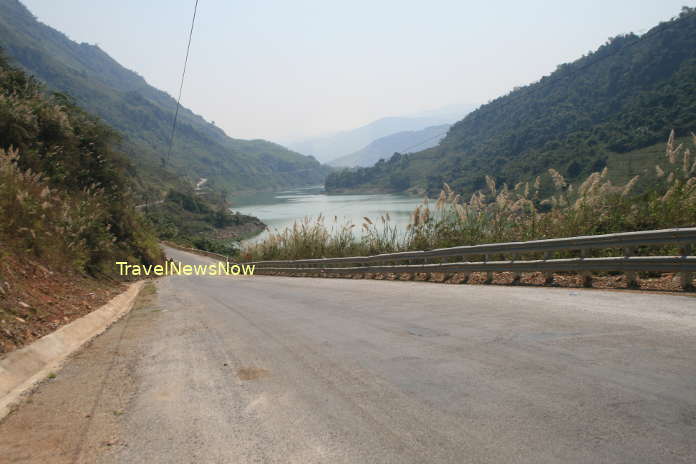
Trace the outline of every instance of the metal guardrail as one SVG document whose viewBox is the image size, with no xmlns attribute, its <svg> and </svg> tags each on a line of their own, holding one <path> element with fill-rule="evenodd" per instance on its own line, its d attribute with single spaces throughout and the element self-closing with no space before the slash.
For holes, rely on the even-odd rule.
<svg viewBox="0 0 696 464">
<path fill-rule="evenodd" d="M 518 242 L 453 247 L 424 251 L 414 251 L 355 257 L 264 261 L 251 262 L 256 268 L 256 273 L 293 273 L 346 274 L 369 273 L 417 273 L 488 272 L 487 282 L 492 280 L 492 272 L 513 272 L 517 281 L 521 272 L 544 272 L 547 282 L 551 282 L 553 272 L 579 272 L 583 277 L 584 285 L 591 285 L 591 271 L 620 271 L 626 273 L 630 287 L 636 287 L 636 272 L 680 272 L 682 288 L 692 289 L 692 273 L 696 271 L 696 256 L 691 256 L 691 245 L 696 243 L 696 227 L 658 230 Z M 635 256 L 638 247 L 679 244 L 682 252 L 677 256 Z M 587 257 L 590 250 L 619 248 L 623 250 L 622 256 L 594 258 Z M 577 258 L 550 259 L 552 253 L 580 251 L 581 256 Z M 522 254 L 528 255 L 543 253 L 543 259 L 521 260 L 515 259 Z M 462 259 L 454 262 L 427 263 L 433 260 L 451 260 Z M 483 257 L 483 261 L 466 261 L 473 256 Z M 510 257 L 508 259 L 493 261 L 494 256 Z"/>
</svg>

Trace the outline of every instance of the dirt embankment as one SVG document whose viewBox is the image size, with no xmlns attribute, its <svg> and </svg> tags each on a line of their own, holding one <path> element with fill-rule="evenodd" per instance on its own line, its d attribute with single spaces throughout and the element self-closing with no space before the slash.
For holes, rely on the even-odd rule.
<svg viewBox="0 0 696 464">
<path fill-rule="evenodd" d="M 0 263 L 0 356 L 21 347 L 98 308 L 125 289 L 123 285 L 114 281 L 98 280 L 74 273 L 66 273 L 50 269 L 33 260 L 11 256 L 4 256 Z"/>
</svg>

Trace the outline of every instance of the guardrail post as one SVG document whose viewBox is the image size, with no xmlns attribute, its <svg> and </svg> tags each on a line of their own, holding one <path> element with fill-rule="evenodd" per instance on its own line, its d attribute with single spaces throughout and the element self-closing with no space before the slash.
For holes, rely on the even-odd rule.
<svg viewBox="0 0 696 464">
<path fill-rule="evenodd" d="M 511 283 L 513 284 L 517 284 L 519 283 L 521 278 L 521 274 L 518 272 L 513 271 L 513 279 Z M 511 264 L 512 262 L 513 264 L 516 259 L 517 255 L 518 254 L 514 253 L 512 255 Z"/>
<path fill-rule="evenodd" d="M 401 274 L 400 280 L 412 280 L 412 276 L 413 274 L 409 272 L 405 272 L 407 273 L 402 273 Z M 412 265 L 413 261 L 412 259 L 408 259 L 404 261 L 404 265 L 408 266 Z M 406 278 L 404 278 L 404 274 L 406 275 Z"/>
<path fill-rule="evenodd" d="M 692 272 L 684 271 L 680 273 L 680 280 L 681 288 L 686 291 L 694 290 L 693 281 L 693 277 Z M 692 251 L 692 246 L 689 244 L 685 244 L 681 249 L 682 258 L 686 259 L 690 255 Z"/>
<path fill-rule="evenodd" d="M 588 288 L 592 287 L 592 276 L 591 271 L 587 271 L 582 271 L 581 270 L 580 275 L 582 279 L 582 286 Z M 582 248 L 584 249 L 581 249 L 581 258 L 583 259 L 587 257 L 588 255 L 588 251 L 586 248 Z"/>
<path fill-rule="evenodd" d="M 484 283 L 488 284 L 492 283 L 493 279 L 493 272 L 487 270 L 485 282 Z M 484 257 L 484 263 L 486 263 L 488 262 L 490 258 L 489 254 L 485 254 Z"/>
<path fill-rule="evenodd" d="M 459 283 L 464 284 L 468 283 L 472 273 L 465 271 L 460 273 L 464 274 L 463 275 L 463 280 Z M 468 262 L 467 255 L 463 255 L 461 258 L 461 261 L 464 262 Z"/>
<path fill-rule="evenodd" d="M 543 272 L 544 278 L 544 284 L 552 284 L 554 283 L 554 279 L 553 272 L 549 271 L 545 271 Z M 544 261 L 547 261 L 550 257 L 550 252 L 546 251 L 545 253 L 544 251 L 543 257 Z"/>
<path fill-rule="evenodd" d="M 636 271 L 626 271 L 625 274 L 627 281 L 627 288 L 639 288 L 636 278 Z M 624 250 L 624 256 L 627 258 L 634 255 L 635 251 L 635 247 L 625 247 Z"/>
</svg>

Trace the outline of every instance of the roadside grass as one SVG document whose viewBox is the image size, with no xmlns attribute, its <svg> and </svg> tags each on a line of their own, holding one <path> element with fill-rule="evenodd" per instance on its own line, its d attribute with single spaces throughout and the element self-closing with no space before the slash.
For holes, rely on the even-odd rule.
<svg viewBox="0 0 696 464">
<path fill-rule="evenodd" d="M 601 172 L 594 172 L 581 182 L 570 183 L 554 169 L 530 182 L 498 186 L 491 177 L 486 177 L 487 189 L 475 193 L 467 201 L 445 184 L 437 201 L 426 200 L 413 211 L 409 225 L 403 231 L 391 223 L 388 214 L 377 219 L 364 218 L 361 236 L 355 233 L 356 224 L 339 222 L 337 218 L 328 221 L 321 215 L 315 219 L 306 218 L 281 231 L 270 233 L 265 240 L 248 246 L 242 250 L 241 257 L 246 261 L 356 256 L 411 250 L 424 250 L 446 247 L 635 231 L 696 225 L 696 165 L 691 152 L 696 150 L 696 135 L 684 141 L 676 141 L 673 132 L 664 146 L 663 155 L 656 159 L 655 152 L 659 145 L 629 154 L 643 173 L 628 177 L 635 167 L 622 163 L 617 154 Z M 552 195 L 542 198 L 542 184 L 553 184 Z M 604 250 L 594 253 L 598 256 L 609 255 L 618 250 Z M 665 254 L 677 253 L 675 248 L 661 247 Z M 557 253 L 558 257 L 570 257 L 571 253 Z M 620 184 L 614 179 L 623 179 Z"/>
<path fill-rule="evenodd" d="M 94 117 L 81 110 L 65 95 L 48 93 L 39 81 L 17 68 L 11 67 L 0 52 L 0 179 L 0 246 L 13 256 L 29 256 L 41 262 L 42 266 L 99 277 L 115 278 L 113 261 L 124 260 L 135 263 L 154 264 L 164 260 L 154 231 L 133 206 L 133 186 L 129 162 L 115 148 L 118 142 L 118 135 Z"/>
<path fill-rule="evenodd" d="M 607 159 L 606 165 L 609 169 L 609 178 L 615 185 L 623 185 L 636 175 L 640 176 L 635 188 L 635 192 L 643 192 L 652 189 L 659 181 L 654 165 L 663 163 L 667 147 L 665 142 L 661 142 L 650 146 L 624 153 L 610 153 Z M 692 137 L 681 137 L 674 140 L 675 146 L 682 145 L 687 147 L 691 145 Z M 692 146 L 691 155 L 696 155 Z"/>
</svg>

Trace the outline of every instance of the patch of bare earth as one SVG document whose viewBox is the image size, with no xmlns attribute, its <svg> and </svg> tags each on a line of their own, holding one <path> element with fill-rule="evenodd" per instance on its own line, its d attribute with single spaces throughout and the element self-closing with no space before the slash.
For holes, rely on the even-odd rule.
<svg viewBox="0 0 696 464">
<path fill-rule="evenodd" d="M 119 293 L 125 290 L 125 286 L 116 282 L 91 278 L 75 273 L 65 273 L 49 269 L 41 264 L 29 259 L 19 259 L 13 256 L 5 256 L 0 264 L 0 356 L 21 347 L 98 308 Z"/>
<path fill-rule="evenodd" d="M 265 377 L 269 375 L 269 371 L 265 369 L 256 367 L 243 367 L 238 369 L 237 373 L 239 378 L 244 381 L 256 380 L 260 378 Z"/>
<path fill-rule="evenodd" d="M 119 463 L 116 454 L 129 444 L 123 438 L 123 422 L 137 388 L 136 367 L 141 357 L 140 344 L 154 335 L 153 328 L 158 318 L 162 317 L 154 285 L 146 284 L 137 299 L 131 312 L 114 324 L 111 328 L 76 352 L 61 370 L 42 382 L 22 403 L 0 422 L 0 463 L 42 464 L 46 463 L 67 464 Z"/>
</svg>

